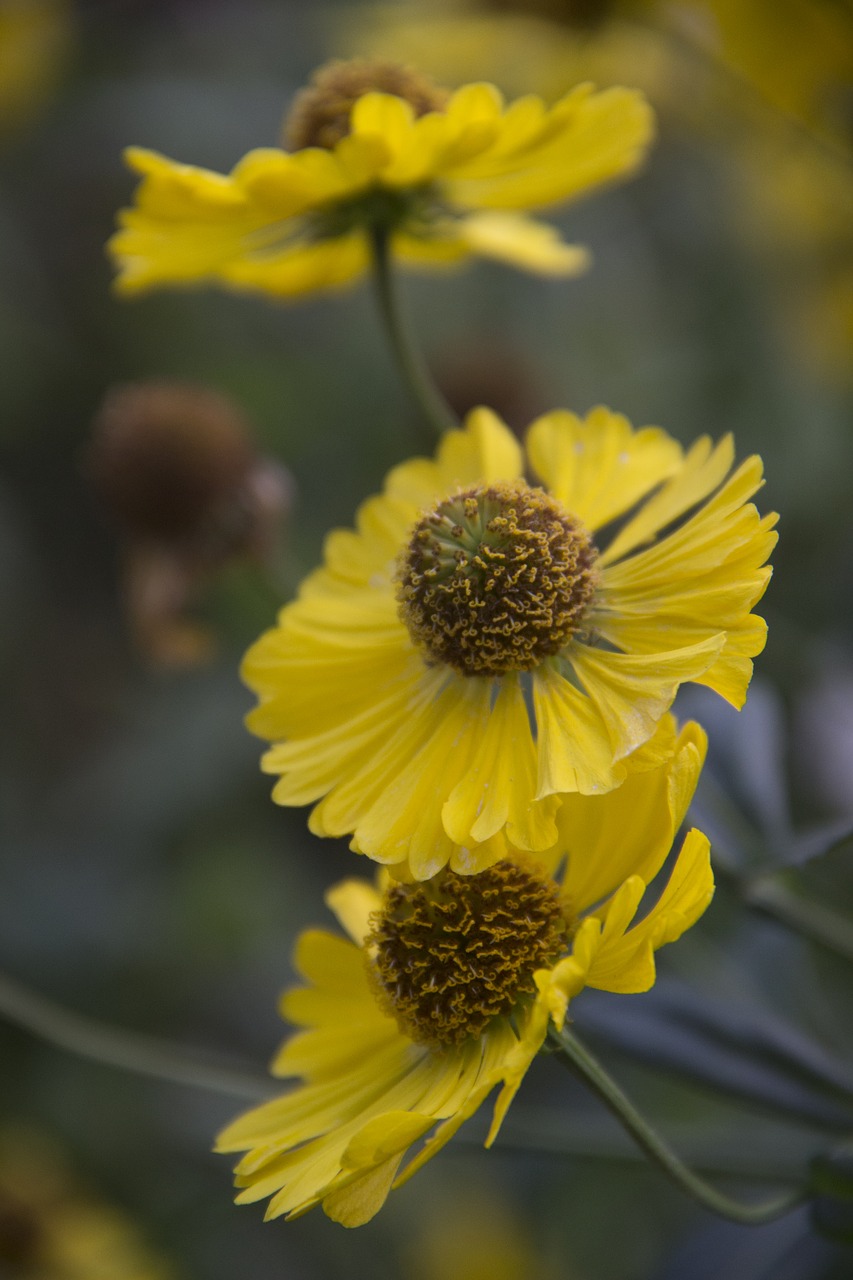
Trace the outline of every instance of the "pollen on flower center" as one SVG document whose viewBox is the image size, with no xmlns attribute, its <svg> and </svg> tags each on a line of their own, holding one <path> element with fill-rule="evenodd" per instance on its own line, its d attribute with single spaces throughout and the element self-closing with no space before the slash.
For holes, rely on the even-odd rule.
<svg viewBox="0 0 853 1280">
<path fill-rule="evenodd" d="M 582 526 L 543 490 L 516 481 L 466 490 L 447 499 L 419 521 L 399 564 L 397 597 L 401 616 L 415 642 L 424 647 L 430 661 L 446 663 L 465 676 L 497 675 L 532 669 L 547 657 L 557 653 L 580 626 L 597 584 L 596 549 Z"/>
<path fill-rule="evenodd" d="M 569 927 L 556 884 L 533 867 L 502 861 L 478 875 L 464 876 L 451 872 L 426 883 L 391 885 L 366 940 L 381 1000 L 388 1004 L 402 1030 L 414 1040 L 435 1047 L 457 1045 L 480 1034 L 494 1018 L 509 1015 L 521 998 L 535 993 L 534 971 L 553 963 L 566 949 Z"/>
<path fill-rule="evenodd" d="M 425 76 L 409 67 L 391 62 L 366 59 L 330 62 L 314 73 L 311 84 L 297 95 L 284 127 L 286 144 L 294 150 L 309 147 L 332 148 L 350 132 L 350 114 L 355 102 L 366 93 L 376 91 L 392 94 L 408 102 L 418 117 L 432 111 L 441 110 L 447 102 L 448 94 L 436 86 Z"/>
</svg>

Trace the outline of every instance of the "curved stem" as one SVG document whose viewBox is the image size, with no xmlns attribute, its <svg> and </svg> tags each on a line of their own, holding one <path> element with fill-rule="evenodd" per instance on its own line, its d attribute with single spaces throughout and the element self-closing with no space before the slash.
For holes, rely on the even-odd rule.
<svg viewBox="0 0 853 1280">
<path fill-rule="evenodd" d="M 264 1077 L 223 1064 L 198 1059 L 160 1039 L 109 1026 L 69 1011 L 4 975 L 0 975 L 0 1016 L 53 1045 L 101 1063 L 173 1083 L 189 1085 L 245 1099 L 260 1100 L 268 1098 L 273 1092 L 273 1084 Z"/>
<path fill-rule="evenodd" d="M 744 1205 L 719 1191 L 686 1166 L 630 1101 L 592 1055 L 567 1028 L 559 1032 L 551 1031 L 551 1040 L 556 1056 L 574 1071 L 599 1098 L 643 1151 L 672 1181 L 706 1208 L 724 1218 L 746 1225 L 759 1225 L 786 1214 L 803 1202 L 807 1194 L 804 1188 L 759 1204 Z"/>
<path fill-rule="evenodd" d="M 458 419 L 432 379 L 422 355 L 413 342 L 404 318 L 393 276 L 388 232 L 385 228 L 377 226 L 370 232 L 371 240 L 374 278 L 379 308 L 387 335 L 402 376 L 425 418 L 439 436 L 447 430 L 459 426 Z"/>
</svg>

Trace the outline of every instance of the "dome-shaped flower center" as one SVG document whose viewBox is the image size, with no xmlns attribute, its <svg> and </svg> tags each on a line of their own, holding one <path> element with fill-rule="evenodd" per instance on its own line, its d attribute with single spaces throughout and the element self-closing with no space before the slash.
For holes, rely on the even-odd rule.
<svg viewBox="0 0 853 1280">
<path fill-rule="evenodd" d="M 425 76 L 409 67 L 394 63 L 367 59 L 349 61 L 334 61 L 322 67 L 313 75 L 311 84 L 297 95 L 284 127 L 286 145 L 295 150 L 310 147 L 332 148 L 350 132 L 350 114 L 357 99 L 370 91 L 379 91 L 397 96 L 410 104 L 416 116 L 443 109 L 449 94 L 436 86 Z"/>
<path fill-rule="evenodd" d="M 553 963 L 567 948 L 568 924 L 555 883 L 532 867 L 504 861 L 477 875 L 461 876 L 449 871 L 435 880 L 419 884 L 393 884 L 387 893 L 382 911 L 376 914 L 367 942 L 382 1001 L 387 1002 L 403 1032 L 416 1041 L 433 1047 L 458 1045 L 470 1037 L 478 1037 L 494 1018 L 510 1014 L 521 998 L 535 993 L 534 971 Z"/>
<path fill-rule="evenodd" d="M 446 663 L 465 676 L 496 675 L 533 668 L 545 658 L 557 653 L 581 624 L 597 583 L 595 548 L 583 527 L 544 491 L 516 481 L 466 490 L 444 501 L 419 521 L 399 565 L 397 594 L 401 616 L 415 642 L 425 648 L 430 661 Z"/>
</svg>

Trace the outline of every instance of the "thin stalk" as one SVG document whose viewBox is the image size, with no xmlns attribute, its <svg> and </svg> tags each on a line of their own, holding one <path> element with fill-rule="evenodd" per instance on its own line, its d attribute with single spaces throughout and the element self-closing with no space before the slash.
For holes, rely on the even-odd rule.
<svg viewBox="0 0 853 1280">
<path fill-rule="evenodd" d="M 65 1009 L 5 975 L 0 975 L 0 1016 L 54 1046 L 107 1065 L 158 1079 L 256 1101 L 268 1098 L 274 1092 L 271 1082 L 264 1077 L 223 1064 L 196 1058 L 166 1041 L 107 1025 Z"/>
<path fill-rule="evenodd" d="M 712 1186 L 685 1165 L 641 1114 L 593 1056 L 567 1028 L 559 1032 L 551 1031 L 551 1039 L 557 1057 L 575 1073 L 593 1091 L 620 1123 L 649 1159 L 659 1167 L 675 1184 L 705 1207 L 719 1216 L 744 1225 L 757 1225 L 771 1221 L 789 1212 L 804 1201 L 807 1193 L 801 1189 L 762 1203 L 746 1205 L 729 1197 Z"/>
<path fill-rule="evenodd" d="M 393 273 L 388 231 L 381 227 L 374 227 L 371 233 L 373 272 L 377 299 L 386 334 L 394 354 L 401 375 L 426 420 L 438 435 L 459 425 L 458 419 L 434 382 L 420 351 L 413 341 L 402 310 Z"/>
</svg>

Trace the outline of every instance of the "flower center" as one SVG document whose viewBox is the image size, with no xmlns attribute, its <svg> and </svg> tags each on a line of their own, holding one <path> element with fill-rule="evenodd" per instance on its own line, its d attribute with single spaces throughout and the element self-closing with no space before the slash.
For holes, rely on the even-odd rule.
<svg viewBox="0 0 853 1280">
<path fill-rule="evenodd" d="M 468 1038 L 479 1036 L 494 1018 L 510 1014 L 521 999 L 535 993 L 534 972 L 554 962 L 566 950 L 569 927 L 556 884 L 536 868 L 504 860 L 478 875 L 461 876 L 451 872 L 422 884 L 393 884 L 387 892 L 382 910 L 376 913 L 366 944 L 372 949 L 372 968 L 383 1002 L 388 1004 L 402 1030 L 414 1040 L 435 1047 L 459 1045 Z"/>
<path fill-rule="evenodd" d="M 350 114 L 355 102 L 366 93 L 376 91 L 392 94 L 408 102 L 418 117 L 444 108 L 448 95 L 417 71 L 396 63 L 365 59 L 348 61 L 332 61 L 314 73 L 311 84 L 297 95 L 284 127 L 286 144 L 293 150 L 311 147 L 331 149 L 350 132 Z"/>
<path fill-rule="evenodd" d="M 398 608 L 414 642 L 424 647 L 431 661 L 446 663 L 465 676 L 499 675 L 515 670 L 529 670 L 560 650 L 579 627 L 597 586 L 596 550 L 584 528 L 544 491 L 516 481 L 466 490 L 442 502 L 418 522 L 398 568 Z"/>
</svg>

